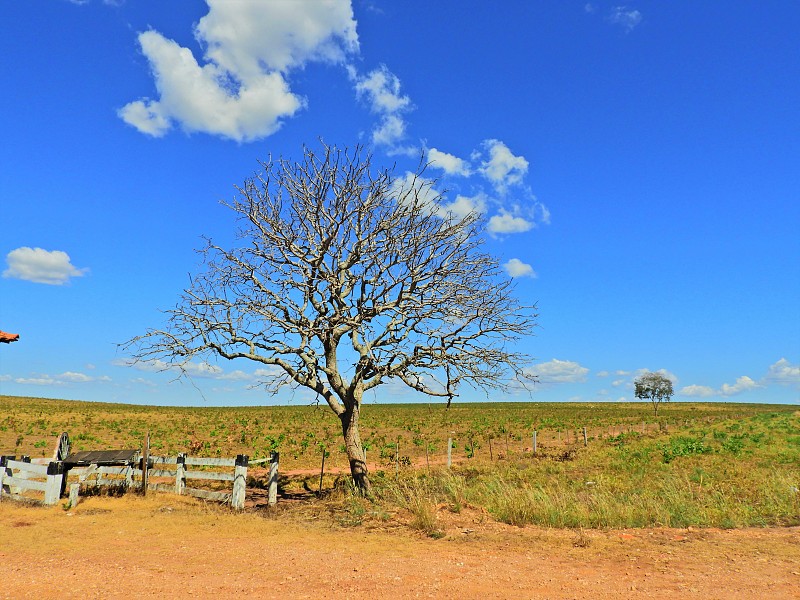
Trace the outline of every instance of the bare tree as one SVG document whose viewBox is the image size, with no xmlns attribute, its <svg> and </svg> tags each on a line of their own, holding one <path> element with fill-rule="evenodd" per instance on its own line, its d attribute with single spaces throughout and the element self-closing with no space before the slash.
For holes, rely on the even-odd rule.
<svg viewBox="0 0 800 600">
<path fill-rule="evenodd" d="M 673 394 L 673 388 L 672 381 L 666 377 L 658 373 L 652 372 L 647 372 L 634 380 L 635 396 L 641 400 L 651 400 L 656 418 L 660 402 L 669 402 Z"/>
<path fill-rule="evenodd" d="M 136 361 L 164 360 L 172 367 L 182 367 L 195 358 L 247 359 L 266 365 L 261 383 L 273 394 L 284 385 L 307 387 L 323 399 L 340 421 L 354 483 L 367 493 L 370 485 L 359 432 L 359 416 L 364 393 L 388 381 L 398 381 L 419 392 L 447 399 L 448 406 L 462 383 L 485 391 L 504 390 L 533 379 L 523 370 L 530 357 L 514 350 L 515 342 L 535 326 L 535 306 L 524 306 L 514 299 L 512 281 L 500 276 L 497 260 L 482 251 L 480 215 L 457 216 L 443 211 L 428 181 L 422 178 L 423 162 L 413 178 L 393 179 L 391 170 L 372 171 L 371 156 L 358 146 L 353 152 L 325 146 L 319 153 L 307 148 L 300 164 L 282 160 L 260 163 L 263 171 L 238 187 L 239 196 L 228 204 L 240 221 L 237 249 L 224 249 L 208 240 L 203 251 L 205 272 L 193 278 L 173 310 L 164 329 L 152 329 L 126 343 Z"/>
</svg>

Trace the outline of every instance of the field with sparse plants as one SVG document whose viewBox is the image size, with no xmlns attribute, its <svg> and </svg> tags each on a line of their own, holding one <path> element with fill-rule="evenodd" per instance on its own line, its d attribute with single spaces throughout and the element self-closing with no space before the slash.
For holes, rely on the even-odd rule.
<svg viewBox="0 0 800 600">
<path fill-rule="evenodd" d="M 140 448 L 146 432 L 150 432 L 152 453 L 172 455 L 182 452 L 198 456 L 232 456 L 245 453 L 254 459 L 281 452 L 281 493 L 326 505 L 326 513 L 340 525 L 354 526 L 397 520 L 432 537 L 447 535 L 446 517 L 468 509 L 481 511 L 493 520 L 518 526 L 535 525 L 563 528 L 654 527 L 731 527 L 800 525 L 800 413 L 795 406 L 750 404 L 674 403 L 663 407 L 656 421 L 649 405 L 641 403 L 483 403 L 455 405 L 448 410 L 441 404 L 364 405 L 361 432 L 375 489 L 373 498 L 362 498 L 346 485 L 346 463 L 339 425 L 326 407 L 304 406 L 213 408 L 178 408 L 123 405 L 0 396 L 0 454 L 50 456 L 60 432 L 69 432 L 74 450 Z M 327 454 L 322 498 L 316 496 L 322 452 Z M 447 440 L 452 439 L 452 469 L 446 469 Z M 532 435 L 538 433 L 535 454 Z"/>
</svg>

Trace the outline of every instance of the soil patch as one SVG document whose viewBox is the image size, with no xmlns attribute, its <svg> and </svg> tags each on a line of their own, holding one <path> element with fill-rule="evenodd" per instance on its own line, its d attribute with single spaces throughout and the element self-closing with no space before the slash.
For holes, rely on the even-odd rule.
<svg viewBox="0 0 800 600">
<path fill-rule="evenodd" d="M 289 511 L 250 510 L 242 514 L 186 498 L 165 495 L 87 498 L 72 511 L 0 503 L 0 562 L 5 566 L 0 598 L 48 598 L 56 592 L 60 598 L 171 597 L 349 598 L 356 597 L 489 598 L 677 598 L 800 598 L 800 528 L 731 530 L 685 529 L 578 531 L 511 527 L 490 520 L 480 511 L 468 509 L 457 515 L 442 515 L 445 538 L 434 540 L 400 527 L 338 527 L 309 513 L 303 519 Z"/>
</svg>

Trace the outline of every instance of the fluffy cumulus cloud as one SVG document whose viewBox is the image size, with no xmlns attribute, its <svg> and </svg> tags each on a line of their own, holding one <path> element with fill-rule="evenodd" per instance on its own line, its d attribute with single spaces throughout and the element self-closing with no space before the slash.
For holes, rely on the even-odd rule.
<svg viewBox="0 0 800 600">
<path fill-rule="evenodd" d="M 481 162 L 480 173 L 501 193 L 505 193 L 509 186 L 521 183 L 528 171 L 529 163 L 523 156 L 515 156 L 505 143 L 495 139 L 490 139 L 483 142 L 484 151 L 489 155 Z"/>
<path fill-rule="evenodd" d="M 355 88 L 357 97 L 366 102 L 372 112 L 378 115 L 380 119 L 372 133 L 373 144 L 391 147 L 396 147 L 405 136 L 406 132 L 406 123 L 403 116 L 411 107 L 411 102 L 408 96 L 401 94 L 401 84 L 399 78 L 384 65 L 363 76 L 356 74 L 354 70 L 350 69 L 351 78 L 355 81 Z"/>
<path fill-rule="evenodd" d="M 530 277 L 535 278 L 536 274 L 531 265 L 527 264 L 516 258 L 512 258 L 507 262 L 503 264 L 503 267 L 510 276 L 515 278 L 524 277 Z"/>
<path fill-rule="evenodd" d="M 69 256 L 66 252 L 56 250 L 50 251 L 39 248 L 21 247 L 9 252 L 6 258 L 7 268 L 3 273 L 3 277 L 23 280 L 52 285 L 62 285 L 68 282 L 71 278 L 83 276 L 89 269 L 78 268 L 73 265 Z"/>
<path fill-rule="evenodd" d="M 685 396 L 696 397 L 710 397 L 716 395 L 716 392 L 712 388 L 708 386 L 698 385 L 690 385 L 682 388 L 678 393 Z"/>
<path fill-rule="evenodd" d="M 767 381 L 775 382 L 784 385 L 796 385 L 800 386 L 800 365 L 793 365 L 786 358 L 782 358 L 770 366 L 766 378 Z"/>
<path fill-rule="evenodd" d="M 451 202 L 440 202 L 440 214 L 449 214 L 459 218 L 463 218 L 470 214 L 475 213 L 482 214 L 486 212 L 487 208 L 487 199 L 484 195 L 479 193 L 478 195 L 471 197 L 459 195 Z"/>
<path fill-rule="evenodd" d="M 553 359 L 553 360 L 526 368 L 525 370 L 528 374 L 536 376 L 543 384 L 566 383 L 576 383 L 586 381 L 586 375 L 590 372 L 588 368 L 582 367 L 578 362 Z"/>
<path fill-rule="evenodd" d="M 440 151 L 434 147 L 428 150 L 427 154 L 431 167 L 443 170 L 448 175 L 463 176 L 465 177 L 471 175 L 471 168 L 468 162 L 454 155 Z"/>
<path fill-rule="evenodd" d="M 678 393 L 685 396 L 696 397 L 710 397 L 715 396 L 728 397 L 759 388 L 763 386 L 748 376 L 741 376 L 732 384 L 723 384 L 718 390 L 704 385 L 691 385 L 681 388 Z"/>
<path fill-rule="evenodd" d="M 205 50 L 202 65 L 190 50 L 152 30 L 141 33 L 138 38 L 142 53 L 148 59 L 159 95 L 158 99 L 143 98 L 127 104 L 118 113 L 122 119 L 143 133 L 156 137 L 164 135 L 176 123 L 186 130 L 218 135 L 240 141 L 259 139 L 274 133 L 281 125 L 282 120 L 292 116 L 305 105 L 305 100 L 290 91 L 286 74 L 312 61 L 341 62 L 359 48 L 352 8 L 348 0 L 330 0 L 315 2 L 295 2 L 291 0 L 274 0 L 270 2 L 207 0 L 209 11 L 195 26 L 195 37 Z"/>
<path fill-rule="evenodd" d="M 498 213 L 494 215 L 489 219 L 487 228 L 491 233 L 500 234 L 520 233 L 528 231 L 534 227 L 534 221 L 528 219 L 504 208 L 501 208 Z"/>
</svg>

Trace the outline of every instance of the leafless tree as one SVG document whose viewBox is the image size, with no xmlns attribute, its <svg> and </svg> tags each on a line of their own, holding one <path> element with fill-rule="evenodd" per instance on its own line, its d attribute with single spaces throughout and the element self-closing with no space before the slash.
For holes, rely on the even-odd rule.
<svg viewBox="0 0 800 600">
<path fill-rule="evenodd" d="M 229 207 L 237 214 L 239 246 L 228 250 L 208 241 L 203 251 L 205 272 L 193 278 L 172 310 L 165 328 L 150 330 L 126 343 L 135 361 L 162 360 L 177 368 L 196 358 L 247 359 L 266 365 L 261 383 L 273 394 L 284 385 L 307 387 L 323 399 L 340 421 L 354 483 L 364 492 L 371 490 L 359 432 L 359 414 L 365 392 L 390 381 L 400 382 L 421 393 L 446 399 L 448 406 L 462 383 L 486 391 L 504 390 L 533 379 L 524 372 L 530 358 L 514 349 L 517 339 L 530 334 L 536 318 L 535 305 L 523 305 L 514 298 L 511 279 L 500 276 L 497 260 L 482 251 L 482 219 L 477 213 L 459 217 L 443 210 L 429 182 L 423 178 L 424 160 L 413 178 L 394 179 L 391 170 L 373 170 L 369 153 L 358 147 L 351 151 L 325 146 L 320 151 L 305 148 L 302 163 L 280 160 L 261 163 L 261 173 L 246 181 Z"/>
</svg>

